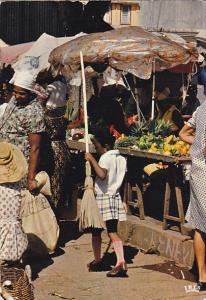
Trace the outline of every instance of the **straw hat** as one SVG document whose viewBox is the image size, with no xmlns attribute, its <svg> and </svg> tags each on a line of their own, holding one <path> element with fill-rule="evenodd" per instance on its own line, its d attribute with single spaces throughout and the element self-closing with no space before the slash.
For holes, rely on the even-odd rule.
<svg viewBox="0 0 206 300">
<path fill-rule="evenodd" d="M 170 96 L 170 92 L 171 93 L 169 88 L 167 87 L 161 92 L 156 91 L 156 100 L 158 101 L 162 101 L 166 99 Z"/>
<path fill-rule="evenodd" d="M 152 174 L 156 171 L 160 170 L 160 166 L 156 163 L 152 163 L 154 164 L 150 164 L 144 167 L 144 169 L 143 169 L 145 173 L 149 176 L 151 176 L 151 174 Z"/>
<path fill-rule="evenodd" d="M 12 144 L 5 142 L 0 142 L 0 184 L 5 183 L 12 183 L 20 181 L 26 174 L 27 172 L 27 163 L 25 158 L 23 154 L 19 149 L 19 148 Z"/>
<path fill-rule="evenodd" d="M 42 171 L 38 173 L 35 178 L 36 179 L 38 188 L 40 192 L 46 196 L 50 196 L 52 195 L 51 192 L 50 180 L 48 174 L 44 171 Z"/>
</svg>

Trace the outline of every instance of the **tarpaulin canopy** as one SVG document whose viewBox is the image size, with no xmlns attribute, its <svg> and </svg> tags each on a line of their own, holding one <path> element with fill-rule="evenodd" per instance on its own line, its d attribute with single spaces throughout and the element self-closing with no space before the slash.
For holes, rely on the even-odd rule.
<svg viewBox="0 0 206 300">
<path fill-rule="evenodd" d="M 9 46 L 1 39 L 0 40 L 0 48 L 3 47 Z"/>
<path fill-rule="evenodd" d="M 6 63 L 9 64 L 15 64 L 14 68 L 19 68 L 20 65 L 29 63 L 28 62 L 28 58 L 40 58 L 40 62 L 41 67 L 48 66 L 48 58 L 51 51 L 58 46 L 59 46 L 75 38 L 86 34 L 81 33 L 76 36 L 72 37 L 65 37 L 67 38 L 61 37 L 57 38 L 53 36 L 43 33 L 37 40 L 32 42 L 19 44 L 18 45 L 8 46 L 1 48 L 0 49 L 0 62 Z M 34 61 L 33 59 L 32 64 Z"/>
<path fill-rule="evenodd" d="M 34 42 L 28 51 L 24 52 L 23 54 L 19 56 L 17 61 L 13 66 L 13 67 L 15 71 L 22 70 L 29 70 L 35 73 L 39 73 L 45 69 L 49 68 L 50 64 L 48 62 L 49 55 L 52 50 L 61 45 L 75 38 L 85 35 L 84 33 L 81 33 L 75 36 L 71 37 L 59 37 L 57 38 L 53 36 L 43 33 L 38 39 L 36 42 Z"/>
<path fill-rule="evenodd" d="M 33 42 L 29 42 L 31 43 L 26 43 L 10 46 L 8 46 L 0 48 L 0 60 L 2 63 L 11 64 L 17 61 L 18 57 L 25 52 L 30 49 L 33 44 Z"/>
<path fill-rule="evenodd" d="M 81 50 L 83 52 L 85 65 L 105 64 L 110 66 L 115 69 L 131 73 L 140 78 L 145 79 L 150 78 L 152 71 L 152 66 L 154 59 L 156 66 L 155 70 L 160 71 L 174 67 L 181 64 L 197 61 L 198 57 L 198 53 L 196 48 L 185 45 L 181 45 L 167 38 L 162 37 L 146 31 L 140 27 L 135 26 L 131 26 L 100 33 L 94 33 L 78 38 L 55 49 L 50 53 L 49 61 L 54 67 L 59 68 L 59 67 L 63 68 L 63 73 L 67 72 L 76 72 L 80 67 L 80 59 L 79 54 Z"/>
</svg>

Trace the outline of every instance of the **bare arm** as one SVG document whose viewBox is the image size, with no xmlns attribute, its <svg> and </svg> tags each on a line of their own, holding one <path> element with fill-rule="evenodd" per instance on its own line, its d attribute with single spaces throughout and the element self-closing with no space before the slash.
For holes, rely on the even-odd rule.
<svg viewBox="0 0 206 300">
<path fill-rule="evenodd" d="M 88 153 L 85 154 L 85 159 L 91 163 L 94 169 L 96 174 L 100 179 L 104 180 L 106 178 L 107 174 L 107 170 L 100 167 L 98 163 L 95 159 L 92 154 Z"/>
<path fill-rule="evenodd" d="M 189 144 L 193 144 L 194 140 L 194 135 L 195 131 L 194 128 L 193 128 L 190 126 L 186 124 L 182 129 L 179 134 L 180 137 L 183 141 L 188 143 Z"/>
<path fill-rule="evenodd" d="M 33 134 L 33 133 L 29 135 L 30 153 L 29 163 L 28 178 L 28 188 L 31 192 L 32 191 L 37 188 L 37 183 L 36 185 L 35 177 L 37 173 L 37 171 L 39 160 L 39 156 L 41 139 L 41 135 L 39 134 Z"/>
</svg>

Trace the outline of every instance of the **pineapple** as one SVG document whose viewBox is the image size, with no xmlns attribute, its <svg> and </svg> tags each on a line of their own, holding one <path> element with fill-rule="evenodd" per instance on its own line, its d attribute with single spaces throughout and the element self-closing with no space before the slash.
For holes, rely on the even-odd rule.
<svg viewBox="0 0 206 300">
<path fill-rule="evenodd" d="M 155 135 L 156 136 L 160 135 L 161 136 L 166 137 L 170 135 L 171 133 L 171 124 L 168 122 L 163 121 L 165 120 L 153 120 L 149 122 L 148 127 L 148 131 Z"/>
<path fill-rule="evenodd" d="M 127 147 L 132 147 L 132 146 L 137 144 L 137 138 L 133 136 L 121 136 L 116 142 L 115 144 L 115 148 L 122 147 L 129 148 Z"/>
<path fill-rule="evenodd" d="M 147 134 L 148 130 L 148 124 L 145 122 L 139 122 L 136 124 L 132 125 L 130 130 L 131 136 L 140 137 L 146 134 Z"/>
</svg>

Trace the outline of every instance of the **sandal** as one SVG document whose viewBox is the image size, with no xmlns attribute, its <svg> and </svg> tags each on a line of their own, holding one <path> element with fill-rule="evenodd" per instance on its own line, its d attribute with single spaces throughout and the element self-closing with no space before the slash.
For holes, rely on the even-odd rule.
<svg viewBox="0 0 206 300">
<path fill-rule="evenodd" d="M 128 277 L 127 272 L 127 266 L 125 262 L 123 265 L 117 266 L 112 269 L 112 270 L 107 273 L 107 277 Z"/>
<path fill-rule="evenodd" d="M 196 285 L 195 289 L 201 292 L 202 291 L 206 291 L 206 282 L 198 282 Z"/>
</svg>

